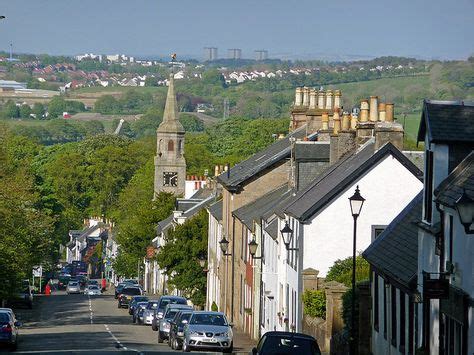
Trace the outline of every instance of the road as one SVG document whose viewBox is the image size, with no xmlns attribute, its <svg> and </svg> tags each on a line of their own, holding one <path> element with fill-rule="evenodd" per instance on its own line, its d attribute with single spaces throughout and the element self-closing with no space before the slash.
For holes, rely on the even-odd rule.
<svg viewBox="0 0 474 355">
<path fill-rule="evenodd" d="M 40 296 L 36 298 L 33 310 L 21 309 L 16 310 L 16 314 L 24 324 L 20 331 L 20 338 L 17 353 L 45 353 L 61 354 L 82 353 L 105 354 L 109 353 L 151 354 L 158 353 L 181 354 L 181 352 L 171 350 L 166 344 L 157 344 L 157 333 L 153 331 L 150 326 L 146 326 L 133 324 L 127 310 L 117 308 L 117 302 L 112 294 L 106 294 L 101 296 L 67 295 L 62 291 L 58 291 L 49 296 Z M 242 344 L 233 343 L 237 353 L 248 353 L 249 347 Z"/>
</svg>

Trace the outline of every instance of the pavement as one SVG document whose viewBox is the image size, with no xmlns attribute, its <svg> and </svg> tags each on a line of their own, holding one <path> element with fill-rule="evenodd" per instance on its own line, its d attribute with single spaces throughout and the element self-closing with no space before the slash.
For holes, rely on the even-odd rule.
<svg viewBox="0 0 474 355">
<path fill-rule="evenodd" d="M 17 352 L 25 354 L 80 354 L 84 353 L 97 354 L 125 353 L 138 354 L 181 354 L 181 352 L 171 350 L 166 343 L 162 344 L 157 344 L 157 334 L 148 326 L 133 324 L 127 310 L 117 308 L 117 302 L 114 297 L 113 292 L 109 291 L 100 296 L 74 295 L 68 295 L 63 291 L 56 291 L 50 296 L 38 295 L 35 299 L 33 309 L 19 309 L 14 311 L 23 325 L 20 331 L 18 348 Z M 247 354 L 256 343 L 243 334 L 234 331 L 234 354 Z M 8 350 L 0 347 L 0 353 Z"/>
</svg>

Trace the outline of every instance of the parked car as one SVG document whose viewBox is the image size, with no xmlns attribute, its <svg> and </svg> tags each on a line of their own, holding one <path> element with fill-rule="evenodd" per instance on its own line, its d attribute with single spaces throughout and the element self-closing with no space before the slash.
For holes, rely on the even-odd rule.
<svg viewBox="0 0 474 355">
<path fill-rule="evenodd" d="M 94 285 L 90 285 L 85 289 L 84 294 L 89 295 L 101 295 L 102 293 L 99 287 L 100 286 Z"/>
<path fill-rule="evenodd" d="M 138 302 L 146 302 L 149 300 L 147 296 L 133 296 L 129 304 L 129 314 L 133 316 L 134 310 Z"/>
<path fill-rule="evenodd" d="M 20 321 L 16 321 L 13 312 L 5 310 L 6 311 L 0 311 L 0 343 L 9 346 L 12 350 L 16 350 L 18 342 L 18 329 L 21 325 Z"/>
<path fill-rule="evenodd" d="M 216 351 L 221 351 L 227 353 L 231 353 L 233 350 L 233 334 L 231 325 L 228 322 L 224 314 L 220 312 L 206 311 L 195 311 L 191 316 L 189 322 L 184 326 L 183 343 L 183 351 L 188 352 L 194 349 Z"/>
<path fill-rule="evenodd" d="M 99 284 L 97 280 L 88 280 L 87 284 L 88 286 L 93 285 L 99 286 Z"/>
<path fill-rule="evenodd" d="M 168 343 L 170 347 L 174 350 L 180 350 L 182 346 L 184 333 L 184 327 L 188 322 L 193 312 L 192 310 L 179 310 L 176 314 L 174 318 L 169 322 L 170 324 L 169 340 Z"/>
<path fill-rule="evenodd" d="M 132 317 L 132 322 L 135 323 L 142 322 L 143 317 L 143 313 L 148 303 L 148 301 L 142 301 L 144 302 L 140 302 L 136 303 Z"/>
<path fill-rule="evenodd" d="M 193 310 L 191 306 L 180 304 L 168 304 L 165 309 L 164 315 L 162 319 L 161 318 L 159 322 L 158 339 L 158 343 L 162 343 L 165 340 L 169 339 L 170 326 L 170 322 L 179 311 L 184 309 Z"/>
<path fill-rule="evenodd" d="M 256 348 L 252 348 L 252 354 L 257 355 L 264 355 L 277 354 L 288 355 L 292 354 L 305 355 L 321 355 L 319 347 L 315 338 L 306 334 L 280 331 L 271 331 L 264 334 L 261 338 Z"/>
<path fill-rule="evenodd" d="M 81 292 L 81 288 L 79 282 L 80 281 L 70 281 L 67 286 L 66 288 L 66 292 L 68 295 L 71 294 L 75 293 L 76 294 L 80 294 Z"/>
<path fill-rule="evenodd" d="M 133 296 L 142 295 L 142 291 L 141 288 L 137 287 L 127 287 L 123 288 L 118 298 L 118 308 L 128 308 L 129 303 L 131 299 Z"/>
<path fill-rule="evenodd" d="M 76 278 L 78 281 L 80 285 L 80 287 L 84 288 L 88 282 L 87 276 L 85 275 L 80 275 L 80 274 L 76 276 Z"/>
<path fill-rule="evenodd" d="M 58 289 L 66 289 L 66 288 L 68 284 L 71 279 L 71 275 L 69 274 L 60 274 L 58 278 Z"/>
<path fill-rule="evenodd" d="M 143 313 L 143 318 L 144 319 L 140 320 L 142 324 L 149 325 L 151 325 L 154 316 L 154 312 L 158 306 L 159 302 L 158 300 L 149 300 L 147 305 Z"/>
<path fill-rule="evenodd" d="M 162 317 L 163 319 L 163 314 L 165 309 L 168 304 L 182 304 L 186 305 L 188 303 L 187 302 L 186 298 L 178 296 L 161 296 L 159 300 L 159 304 L 157 308 L 154 313 L 152 323 L 152 328 L 154 331 L 158 331 L 159 325 L 159 321 Z"/>
<path fill-rule="evenodd" d="M 139 280 L 127 279 L 125 280 L 122 281 L 122 282 L 129 285 L 133 285 L 139 287 L 141 287 L 138 281 Z"/>
<path fill-rule="evenodd" d="M 115 289 L 115 299 L 118 299 L 119 294 L 122 292 L 123 288 L 124 288 L 128 285 L 124 283 L 119 283 Z"/>
</svg>

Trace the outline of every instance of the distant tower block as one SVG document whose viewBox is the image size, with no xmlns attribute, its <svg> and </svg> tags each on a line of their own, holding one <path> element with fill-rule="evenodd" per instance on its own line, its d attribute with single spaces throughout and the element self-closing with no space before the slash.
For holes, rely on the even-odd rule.
<svg viewBox="0 0 474 355">
<path fill-rule="evenodd" d="M 263 61 L 268 59 L 268 51 L 266 50 L 255 50 L 255 59 L 258 61 Z"/>
<path fill-rule="evenodd" d="M 218 59 L 218 48 L 216 47 L 205 47 L 204 50 L 204 60 L 207 61 L 213 61 Z"/>
<path fill-rule="evenodd" d="M 228 59 L 232 59 L 237 60 L 241 59 L 241 49 L 235 48 L 233 49 L 228 49 Z"/>
</svg>

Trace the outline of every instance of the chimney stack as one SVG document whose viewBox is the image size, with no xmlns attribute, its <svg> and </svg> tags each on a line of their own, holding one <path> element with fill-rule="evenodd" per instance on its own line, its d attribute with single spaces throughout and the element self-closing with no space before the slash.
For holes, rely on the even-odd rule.
<svg viewBox="0 0 474 355">
<path fill-rule="evenodd" d="M 297 87 L 295 93 L 295 106 L 301 106 L 302 104 L 303 96 L 302 92 L 302 88 L 301 87 Z"/>
<path fill-rule="evenodd" d="M 219 174 L 219 166 L 217 165 L 215 165 L 214 177 L 215 175 L 217 177 Z"/>
<path fill-rule="evenodd" d="M 317 93 L 315 89 L 311 89 L 310 94 L 310 100 L 309 109 L 316 109 L 317 107 Z"/>
<path fill-rule="evenodd" d="M 385 121 L 388 122 L 393 122 L 394 120 L 394 104 L 392 103 L 386 103 L 385 106 L 386 113 L 385 114 Z"/>
<path fill-rule="evenodd" d="M 350 130 L 351 126 L 351 124 L 350 117 L 348 112 L 343 112 L 342 123 L 342 129 L 343 131 L 347 131 Z"/>
<path fill-rule="evenodd" d="M 360 109 L 361 109 L 360 114 L 360 122 L 366 122 L 368 121 L 369 113 L 369 107 L 368 100 L 364 99 L 365 100 L 361 100 L 361 104 Z"/>
<path fill-rule="evenodd" d="M 379 121 L 384 122 L 386 119 L 386 104 L 381 102 L 378 105 L 379 117 Z"/>
<path fill-rule="evenodd" d="M 334 109 L 342 108 L 341 107 L 341 91 L 339 90 L 335 90 L 334 93 Z"/>
<path fill-rule="evenodd" d="M 332 90 L 328 90 L 326 93 L 326 104 L 325 108 L 329 110 L 331 110 L 333 107 L 333 102 L 332 97 L 333 99 L 333 94 Z"/>
<path fill-rule="evenodd" d="M 325 94 L 324 90 L 320 90 L 318 93 L 318 108 L 320 109 L 324 109 L 325 107 Z"/>
<path fill-rule="evenodd" d="M 303 105 L 304 107 L 308 107 L 309 105 L 309 99 L 310 89 L 308 87 L 304 87 L 303 90 Z"/>
<path fill-rule="evenodd" d="M 370 105 L 369 120 L 372 122 L 377 122 L 379 117 L 378 116 L 378 97 L 376 96 L 370 96 Z"/>
</svg>

